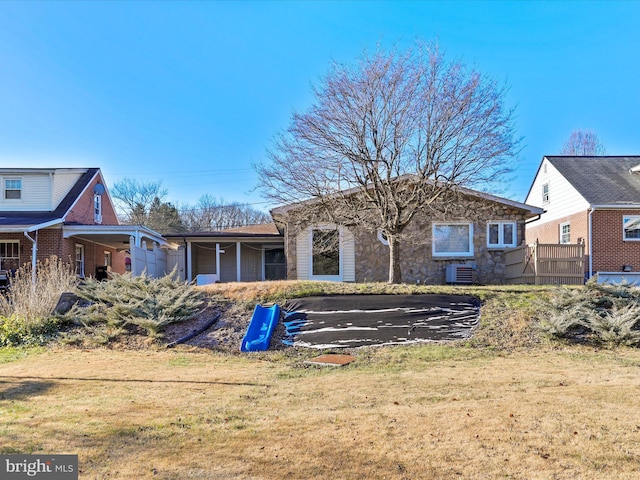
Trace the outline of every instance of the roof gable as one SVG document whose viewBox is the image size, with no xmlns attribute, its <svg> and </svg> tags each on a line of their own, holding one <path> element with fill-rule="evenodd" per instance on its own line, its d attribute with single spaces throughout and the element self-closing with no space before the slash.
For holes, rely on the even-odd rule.
<svg viewBox="0 0 640 480">
<path fill-rule="evenodd" d="M 546 156 L 546 158 L 557 170 L 583 197 L 590 205 L 611 205 L 640 204 L 640 174 L 631 170 L 640 164 L 640 156 Z"/>
</svg>

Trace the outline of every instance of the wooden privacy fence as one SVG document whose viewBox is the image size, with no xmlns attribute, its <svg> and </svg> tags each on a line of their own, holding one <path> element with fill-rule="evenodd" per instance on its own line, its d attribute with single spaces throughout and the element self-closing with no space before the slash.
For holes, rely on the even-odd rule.
<svg viewBox="0 0 640 480">
<path fill-rule="evenodd" d="M 574 244 L 541 244 L 537 242 L 530 245 L 524 245 L 505 251 L 505 283 L 512 284 L 559 285 L 563 284 L 570 285 L 583 285 L 585 273 L 584 266 L 584 260 L 585 247 L 584 243 Z"/>
</svg>

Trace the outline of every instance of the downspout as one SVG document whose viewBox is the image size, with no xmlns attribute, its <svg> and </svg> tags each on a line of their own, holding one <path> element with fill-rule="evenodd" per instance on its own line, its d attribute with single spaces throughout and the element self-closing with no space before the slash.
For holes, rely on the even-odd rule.
<svg viewBox="0 0 640 480">
<path fill-rule="evenodd" d="M 35 230 L 36 238 L 34 239 L 30 236 L 27 231 L 23 232 L 26 238 L 32 242 L 32 288 L 35 288 L 36 282 L 36 275 L 37 253 L 37 248 L 38 230 Z"/>
<path fill-rule="evenodd" d="M 591 279 L 593 275 L 593 262 L 592 257 L 593 259 L 592 230 L 592 217 L 594 210 L 595 212 L 595 207 L 591 206 L 588 217 L 588 234 L 589 256 L 589 279 Z"/>
</svg>

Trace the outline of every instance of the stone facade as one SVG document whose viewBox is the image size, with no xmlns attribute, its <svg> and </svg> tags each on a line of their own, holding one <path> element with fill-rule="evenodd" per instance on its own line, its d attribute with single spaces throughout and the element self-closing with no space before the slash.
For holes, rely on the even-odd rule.
<svg viewBox="0 0 640 480">
<path fill-rule="evenodd" d="M 504 282 L 505 265 L 504 260 L 504 249 L 487 247 L 487 226 L 488 222 L 505 221 L 515 222 L 517 227 L 517 246 L 524 241 L 525 229 L 525 220 L 529 211 L 501 203 L 473 197 L 465 197 L 457 200 L 460 206 L 446 206 L 447 213 L 437 217 L 431 217 L 425 214 L 416 216 L 403 234 L 407 238 L 401 239 L 400 250 L 402 276 L 404 283 L 444 284 L 446 279 L 446 266 L 452 264 L 469 264 L 474 266 L 474 282 L 481 284 L 499 284 Z M 383 282 L 388 280 L 389 264 L 389 248 L 378 239 L 377 233 L 361 229 L 349 228 L 355 237 L 355 256 L 356 282 Z M 473 226 L 473 255 L 462 257 L 434 257 L 432 253 L 432 227 L 434 222 L 471 222 Z M 298 279 L 296 236 L 304 227 L 285 223 L 285 252 L 287 260 L 287 279 Z"/>
</svg>

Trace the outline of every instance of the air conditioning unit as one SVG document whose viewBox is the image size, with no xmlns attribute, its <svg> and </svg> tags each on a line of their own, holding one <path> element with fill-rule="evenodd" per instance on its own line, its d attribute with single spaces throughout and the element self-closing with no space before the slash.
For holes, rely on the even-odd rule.
<svg viewBox="0 0 640 480">
<path fill-rule="evenodd" d="M 446 283 L 453 284 L 473 284 L 473 266 L 466 264 L 451 264 L 446 267 Z"/>
</svg>

